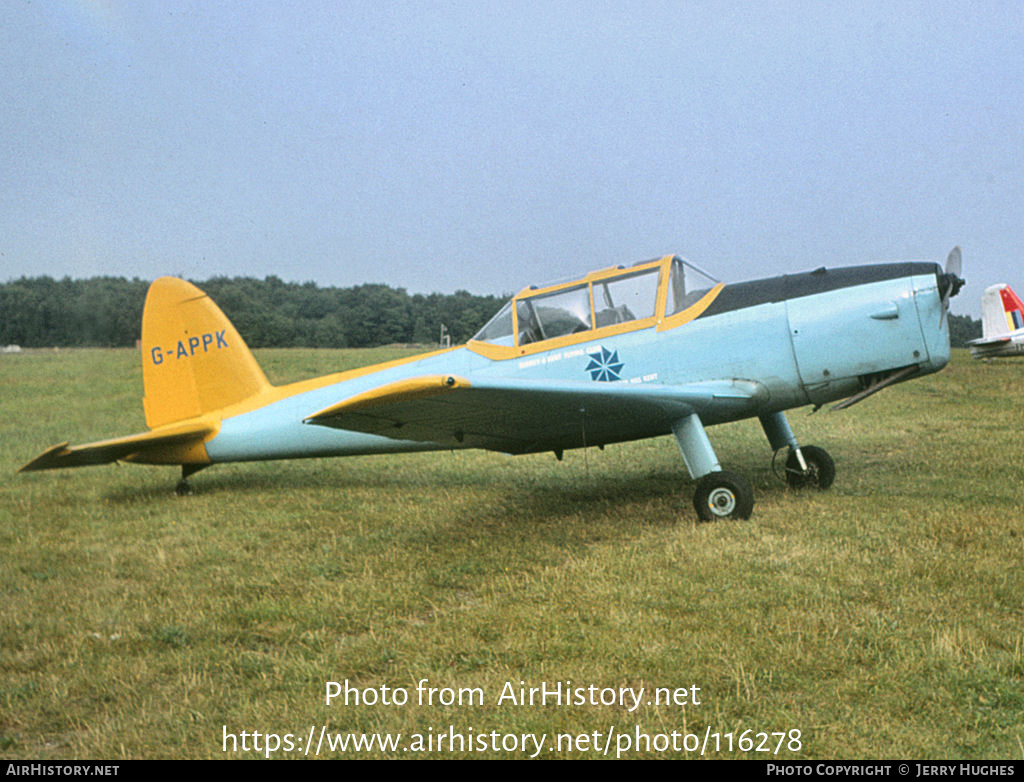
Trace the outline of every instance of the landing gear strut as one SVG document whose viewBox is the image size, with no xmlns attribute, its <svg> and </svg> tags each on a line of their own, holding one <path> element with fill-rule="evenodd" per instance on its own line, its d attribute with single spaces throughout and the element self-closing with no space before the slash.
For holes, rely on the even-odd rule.
<svg viewBox="0 0 1024 782">
<path fill-rule="evenodd" d="M 789 453 L 786 461 L 785 480 L 788 486 L 795 489 L 815 487 L 824 490 L 831 486 L 835 477 L 835 464 L 826 450 L 816 446 L 800 446 L 797 441 L 783 413 L 778 412 L 771 415 L 761 417 L 760 421 L 771 446 L 776 452 L 788 445 Z"/>
<path fill-rule="evenodd" d="M 671 428 L 691 477 L 698 481 L 693 501 L 699 520 L 706 521 L 734 518 L 747 519 L 751 515 L 754 503 L 753 491 L 750 484 L 743 476 L 722 469 L 698 415 L 694 413 L 675 422 Z M 760 422 L 772 448 L 777 452 L 788 445 L 785 481 L 792 488 L 815 487 L 826 490 L 835 479 L 835 465 L 828 453 L 820 447 L 799 445 L 782 411 L 760 417 Z"/>
<path fill-rule="evenodd" d="M 816 446 L 804 446 L 797 450 L 790 450 L 786 463 L 786 481 L 788 486 L 795 489 L 806 488 L 817 488 L 823 490 L 831 486 L 835 477 L 835 464 L 826 450 Z M 799 463 L 802 455 L 804 464 Z"/>
<path fill-rule="evenodd" d="M 753 491 L 748 481 L 739 474 L 722 470 L 699 417 L 694 413 L 673 424 L 673 432 L 691 477 L 698 480 L 693 502 L 699 520 L 706 521 L 734 518 L 747 519 L 751 515 L 754 503 Z"/>
<path fill-rule="evenodd" d="M 175 488 L 175 493 L 179 496 L 188 496 L 193 494 L 194 492 L 187 479 L 193 474 L 204 468 L 207 465 L 197 465 L 183 464 L 181 467 L 182 474 L 180 479 Z"/>
</svg>

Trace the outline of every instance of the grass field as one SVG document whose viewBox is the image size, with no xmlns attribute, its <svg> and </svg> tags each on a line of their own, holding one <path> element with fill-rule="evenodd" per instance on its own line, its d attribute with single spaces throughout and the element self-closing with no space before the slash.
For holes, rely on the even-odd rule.
<svg viewBox="0 0 1024 782">
<path fill-rule="evenodd" d="M 838 465 L 835 486 L 826 493 L 793 494 L 772 474 L 768 447 L 756 421 L 716 427 L 709 432 L 724 466 L 749 476 L 757 496 L 749 522 L 695 523 L 691 484 L 671 437 L 551 456 L 510 457 L 480 451 L 216 466 L 193 477 L 195 496 L 176 497 L 177 469 L 127 465 L 16 475 L 17 468 L 56 441 L 82 442 L 143 430 L 139 355 L 127 349 L 0 354 L 0 757 L 45 759 L 265 757 L 276 736 L 279 757 L 304 757 L 308 743 L 326 757 L 597 757 L 630 748 L 624 757 L 695 757 L 694 736 L 709 757 L 1024 759 L 1024 362 L 973 362 L 960 350 L 943 373 L 892 388 L 842 413 L 792 411 L 789 421 L 803 442 L 827 447 Z M 256 350 L 274 383 L 399 356 L 397 351 Z M 583 702 L 565 705 L 498 702 L 503 691 L 569 682 L 600 700 L 619 688 L 645 688 L 640 706 Z M 397 749 L 328 749 L 325 734 L 402 734 Z M 364 697 L 390 703 L 324 702 L 327 682 L 347 682 Z M 655 702 L 654 687 L 674 691 L 674 703 Z M 539 754 L 523 735 L 545 736 Z"/>
</svg>

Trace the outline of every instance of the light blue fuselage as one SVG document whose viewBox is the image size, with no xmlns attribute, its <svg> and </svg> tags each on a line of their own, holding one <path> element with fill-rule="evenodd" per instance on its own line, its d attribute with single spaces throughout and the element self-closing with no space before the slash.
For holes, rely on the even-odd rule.
<svg viewBox="0 0 1024 782">
<path fill-rule="evenodd" d="M 936 265 L 904 264 L 910 273 L 861 283 L 852 275 L 850 284 L 814 280 L 814 275 L 837 274 L 826 271 L 724 287 L 720 300 L 725 303 L 680 326 L 659 332 L 655 326 L 612 336 L 596 335 L 590 340 L 504 360 L 492 360 L 465 346 L 299 393 L 262 408 L 223 420 L 219 433 L 205 445 L 212 462 L 415 451 L 452 447 L 428 442 L 414 442 L 302 423 L 307 417 L 342 400 L 404 378 L 427 375 L 457 375 L 468 379 L 514 378 L 519 381 L 550 380 L 593 381 L 595 361 L 615 368 L 611 382 L 648 385 L 691 384 L 702 381 L 749 381 L 758 387 L 757 408 L 702 416 L 706 425 L 841 399 L 862 390 L 873 374 L 917 366 L 916 376 L 940 370 L 949 360 L 948 318 L 943 318 Z M 634 431 L 626 423 L 610 442 L 649 436 L 650 431 Z M 776 296 L 773 291 L 810 292 L 805 295 Z M 564 443 L 565 448 L 579 447 L 576 441 Z"/>
</svg>

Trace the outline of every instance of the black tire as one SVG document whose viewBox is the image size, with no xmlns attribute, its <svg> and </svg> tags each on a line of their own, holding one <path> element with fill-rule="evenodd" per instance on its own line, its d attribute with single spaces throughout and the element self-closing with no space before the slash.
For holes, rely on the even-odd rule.
<svg viewBox="0 0 1024 782">
<path fill-rule="evenodd" d="M 748 481 L 740 475 L 729 471 L 720 471 L 707 474 L 698 481 L 693 501 L 699 520 L 710 521 L 735 518 L 746 519 L 751 515 L 754 503 L 753 491 Z"/>
<path fill-rule="evenodd" d="M 816 446 L 804 446 L 800 449 L 808 468 L 805 473 L 800 467 L 796 452 L 791 449 L 786 464 L 786 481 L 790 488 L 796 489 L 814 487 L 823 490 L 831 486 L 835 478 L 835 464 L 826 450 Z"/>
</svg>

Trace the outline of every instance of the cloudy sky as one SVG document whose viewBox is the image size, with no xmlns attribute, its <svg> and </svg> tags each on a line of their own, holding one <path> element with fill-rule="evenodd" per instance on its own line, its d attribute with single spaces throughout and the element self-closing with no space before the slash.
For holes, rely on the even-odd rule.
<svg viewBox="0 0 1024 782">
<path fill-rule="evenodd" d="M 1020 2 L 776 2 L 760 1 L 467 2 L 132 0 L 6 0 L 0 9 L 0 281 L 23 276 L 265 276 L 330 285 L 382 282 L 416 291 L 502 293 L 595 268 L 679 252 L 727 282 L 832 265 L 903 259 L 944 259 L 953 245 L 962 244 L 968 285 L 953 310 L 978 315 L 981 290 L 997 281 L 1024 287 L 1024 9 Z"/>
</svg>

